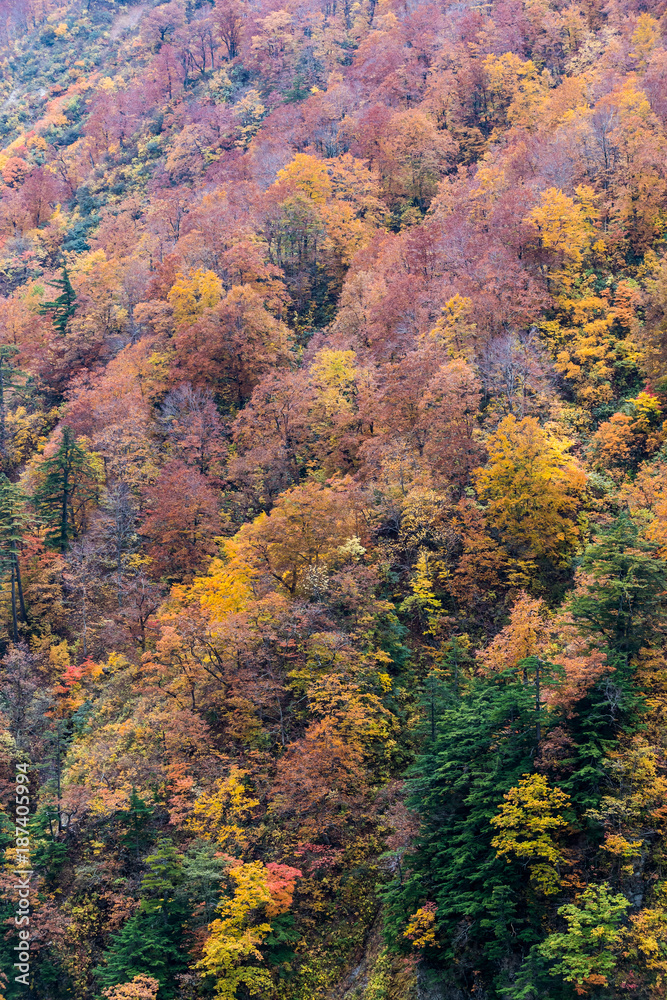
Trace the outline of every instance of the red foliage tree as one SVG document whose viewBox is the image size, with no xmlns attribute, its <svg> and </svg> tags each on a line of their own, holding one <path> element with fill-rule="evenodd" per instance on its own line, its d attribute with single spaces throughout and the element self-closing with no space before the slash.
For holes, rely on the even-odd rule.
<svg viewBox="0 0 667 1000">
<path fill-rule="evenodd" d="M 172 461 L 166 465 L 155 483 L 143 492 L 148 512 L 140 529 L 147 542 L 147 552 L 152 561 L 153 575 L 173 581 L 191 580 L 196 573 L 203 570 L 209 557 L 216 553 L 214 538 L 220 529 L 220 522 L 217 497 L 205 477 L 195 469 L 179 461 Z"/>
</svg>

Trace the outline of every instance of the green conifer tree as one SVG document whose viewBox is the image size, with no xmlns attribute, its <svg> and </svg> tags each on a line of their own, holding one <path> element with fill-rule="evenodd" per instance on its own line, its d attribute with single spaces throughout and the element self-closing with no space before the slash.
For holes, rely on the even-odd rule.
<svg viewBox="0 0 667 1000">
<path fill-rule="evenodd" d="M 63 265 L 60 279 L 59 277 L 50 282 L 51 286 L 60 289 L 60 293 L 55 299 L 43 302 L 40 308 L 40 313 L 51 317 L 52 325 L 63 338 L 67 333 L 69 322 L 76 310 L 77 296 L 70 279 L 67 267 Z"/>
<path fill-rule="evenodd" d="M 19 368 L 14 365 L 13 360 L 20 350 L 13 344 L 1 344 L 0 349 L 0 455 L 3 459 L 7 459 L 7 429 L 6 425 L 7 415 L 7 405 L 12 393 L 25 381 L 25 375 Z"/>
<path fill-rule="evenodd" d="M 19 611 L 23 623 L 27 620 L 18 554 L 29 517 L 27 510 L 27 498 L 19 486 L 11 483 L 4 474 L 0 474 L 0 565 L 10 579 L 12 619 L 12 633 L 14 641 L 19 641 L 18 623 Z"/>
<path fill-rule="evenodd" d="M 656 555 L 656 547 L 641 536 L 638 526 L 625 512 L 587 548 L 582 561 L 583 569 L 593 578 L 584 593 L 574 598 L 571 607 L 574 618 L 580 621 L 586 630 L 604 637 L 610 649 L 628 658 L 654 637 L 665 620 L 665 593 L 667 589 L 667 562 Z"/>
<path fill-rule="evenodd" d="M 435 721 L 435 739 L 428 738 L 412 770 L 408 806 L 420 814 L 421 826 L 414 851 L 397 865 L 397 877 L 383 893 L 386 909 L 386 930 L 391 945 L 401 951 L 410 945 L 404 938 L 405 925 L 426 899 L 437 904 L 437 940 L 429 958 L 448 969 L 448 976 L 466 978 L 466 964 L 474 959 L 477 969 L 484 968 L 487 981 L 493 979 L 498 963 L 506 965 L 512 948 L 538 941 L 538 919 L 530 911 L 526 888 L 513 863 L 497 858 L 491 843 L 494 833 L 491 821 L 506 793 L 519 781 L 521 775 L 531 770 L 535 747 L 535 711 L 534 690 L 509 673 L 497 678 L 473 681 L 468 693 L 442 707 Z M 545 732 L 549 724 L 546 711 L 541 722 Z"/>
<path fill-rule="evenodd" d="M 112 939 L 104 958 L 104 964 L 97 969 L 95 974 L 102 986 L 107 987 L 129 982 L 136 976 L 142 974 L 154 976 L 160 983 L 160 999 L 169 1000 L 177 995 L 176 981 L 178 974 L 187 969 L 187 951 L 183 946 L 183 927 L 189 915 L 189 906 L 186 893 L 182 889 L 184 877 L 182 857 L 169 838 L 162 838 L 153 854 L 146 859 L 148 870 L 141 882 L 141 900 L 138 910 Z"/>
<path fill-rule="evenodd" d="M 46 541 L 48 546 L 63 553 L 67 551 L 71 539 L 77 537 L 77 516 L 84 515 L 87 507 L 98 500 L 102 476 L 101 470 L 95 456 L 84 448 L 76 439 L 71 429 L 65 426 L 57 453 L 45 461 L 38 470 L 38 485 L 33 497 L 34 506 L 47 527 Z"/>
</svg>

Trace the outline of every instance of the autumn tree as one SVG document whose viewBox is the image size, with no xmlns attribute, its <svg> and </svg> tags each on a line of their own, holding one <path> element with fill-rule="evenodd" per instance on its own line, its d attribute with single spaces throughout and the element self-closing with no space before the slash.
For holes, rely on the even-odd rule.
<svg viewBox="0 0 667 1000">
<path fill-rule="evenodd" d="M 663 986 L 667 972 L 667 914 L 665 906 L 665 886 L 663 881 L 657 886 L 648 903 L 638 913 L 631 915 L 629 931 L 626 941 L 626 945 L 633 967 L 639 968 L 642 979 L 648 980 L 650 984 L 651 996 L 657 998 Z"/>
<path fill-rule="evenodd" d="M 219 509 L 215 493 L 204 476 L 198 470 L 174 459 L 164 467 L 155 484 L 145 489 L 144 494 L 147 513 L 140 526 L 140 533 L 147 539 L 147 551 L 152 561 L 152 571 L 156 577 L 172 580 L 191 579 L 195 572 L 203 568 L 206 560 L 216 552 L 213 539 L 219 528 Z"/>
<path fill-rule="evenodd" d="M 136 975 L 129 983 L 113 987 L 109 987 L 102 991 L 106 1000 L 155 1000 L 160 984 L 158 980 L 151 976 L 141 975 Z"/>
<path fill-rule="evenodd" d="M 422 212 L 426 209 L 435 192 L 438 180 L 446 173 L 456 154 L 456 145 L 450 133 L 438 129 L 434 121 L 421 109 L 410 109 L 394 113 L 387 123 L 383 138 L 382 168 L 384 175 L 384 183 L 390 202 L 395 202 L 402 198 L 413 204 Z"/>
<path fill-rule="evenodd" d="M 454 526 L 460 541 L 460 555 L 454 572 L 446 582 L 447 588 L 463 606 L 481 606 L 490 601 L 495 602 L 507 568 L 507 554 L 497 540 L 492 537 L 489 524 L 479 506 L 468 499 L 459 501 Z"/>
<path fill-rule="evenodd" d="M 238 563 L 247 565 L 252 573 L 294 597 L 315 582 L 318 574 L 326 575 L 337 561 L 344 558 L 342 552 L 345 542 L 358 533 L 357 520 L 350 496 L 343 485 L 324 486 L 312 481 L 283 492 L 270 514 L 261 514 L 250 524 L 245 526 L 226 546 L 232 565 Z"/>
<path fill-rule="evenodd" d="M 233 440 L 237 447 L 237 457 L 231 459 L 228 469 L 230 479 L 252 492 L 253 506 L 257 510 L 257 498 L 267 496 L 272 499 L 289 487 L 299 483 L 306 470 L 312 430 L 308 421 L 309 388 L 301 372 L 273 372 L 263 378 L 254 389 L 251 397 L 232 425 Z"/>
<path fill-rule="evenodd" d="M 498 814 L 491 820 L 491 824 L 498 832 L 491 842 L 498 857 L 511 856 L 522 859 L 528 864 L 531 884 L 535 891 L 546 896 L 558 893 L 561 884 L 559 869 L 565 859 L 556 842 L 559 832 L 568 825 L 562 814 L 569 807 L 569 797 L 559 788 L 551 789 L 543 775 L 523 775 L 518 786 L 506 793 L 504 802 Z"/>
<path fill-rule="evenodd" d="M 534 128 L 537 122 L 546 84 L 544 77 L 540 78 L 536 64 L 530 59 L 523 61 L 515 52 L 507 52 L 501 55 L 488 55 L 483 62 L 485 82 L 485 96 L 483 117 L 485 129 L 500 128 L 509 124 L 515 124 L 529 129 Z"/>
<path fill-rule="evenodd" d="M 373 371 L 359 365 L 356 352 L 324 348 L 315 355 L 302 396 L 302 414 L 310 432 L 306 454 L 312 454 L 326 472 L 333 474 L 354 469 L 361 463 L 360 449 L 374 431 L 378 410 L 377 386 Z"/>
<path fill-rule="evenodd" d="M 220 280 L 214 272 L 199 268 L 190 270 L 189 274 L 178 273 L 173 284 L 168 292 L 167 299 L 173 310 L 174 319 L 177 324 L 191 323 L 203 314 L 205 309 L 214 307 L 220 300 L 222 292 L 222 285 Z"/>
<path fill-rule="evenodd" d="M 201 389 L 195 389 L 187 382 L 167 394 L 161 407 L 161 420 L 166 431 L 168 444 L 177 457 L 189 465 L 196 466 L 203 476 L 220 471 L 226 454 L 225 427 L 217 411 L 211 393 Z"/>
<path fill-rule="evenodd" d="M 605 836 L 602 848 L 615 878 L 623 886 L 631 886 L 642 863 L 641 858 L 649 836 L 661 835 L 665 827 L 667 799 L 667 782 L 664 777 L 661 751 L 642 736 L 634 736 L 621 746 L 608 752 L 604 765 L 603 793 L 598 805 L 588 810 L 587 815 L 603 825 Z"/>
<path fill-rule="evenodd" d="M 262 294 L 248 286 L 234 286 L 219 303 L 203 310 L 201 316 L 192 318 L 177 335 L 175 342 L 178 363 L 185 376 L 195 384 L 206 383 L 230 407 L 240 409 L 247 401 L 254 387 L 264 374 L 288 364 L 288 331 L 285 325 L 267 309 Z"/>
<path fill-rule="evenodd" d="M 533 597 L 522 591 L 509 611 L 509 622 L 496 634 L 491 642 L 479 657 L 486 671 L 499 673 L 508 669 L 516 669 L 524 659 L 545 653 L 550 637 L 548 629 L 548 612 L 543 600 Z"/>
<path fill-rule="evenodd" d="M 93 618 L 95 592 L 99 589 L 99 579 L 97 571 L 98 553 L 94 544 L 89 538 L 72 542 L 68 555 L 68 565 L 63 577 L 65 585 L 71 596 L 68 602 L 74 609 L 73 619 L 77 622 L 80 632 L 82 654 L 85 659 L 89 654 L 92 627 L 96 624 Z"/>
<path fill-rule="evenodd" d="M 119 614 L 119 618 L 132 641 L 144 652 L 152 630 L 152 621 L 162 602 L 165 590 L 165 585 L 152 579 L 146 570 L 142 566 L 124 581 L 122 603 L 122 608 Z"/>
<path fill-rule="evenodd" d="M 325 161 L 304 153 L 297 153 L 292 161 L 279 171 L 276 181 L 266 193 L 262 231 L 272 263 L 282 268 L 297 317 L 310 324 L 314 317 L 332 317 L 335 299 L 341 283 L 344 269 L 356 252 L 369 243 L 381 214 L 376 194 L 377 187 L 364 164 L 349 156 Z"/>
<path fill-rule="evenodd" d="M 314 721 L 309 724 L 302 739 L 293 742 L 278 763 L 276 779 L 272 792 L 271 812 L 299 830 L 301 837 L 314 838 L 326 831 L 340 839 L 358 819 L 373 767 L 385 768 L 391 759 L 393 728 L 391 716 L 378 696 L 371 691 L 361 676 L 340 677 L 334 674 L 309 686 L 308 698 Z M 386 673 L 380 680 L 388 683 Z"/>
<path fill-rule="evenodd" d="M 238 55 L 243 29 L 243 8 L 241 3 L 236 0 L 216 0 L 214 13 L 213 15 L 217 28 L 226 50 L 227 59 L 231 61 Z"/>
<path fill-rule="evenodd" d="M 473 438 L 474 418 L 480 399 L 480 385 L 470 366 L 460 359 L 443 362 L 436 352 L 427 349 L 408 354 L 403 360 L 388 368 L 387 383 L 379 413 L 393 440 L 400 435 L 428 465 L 446 478 L 464 482 L 477 457 L 477 447 Z"/>
<path fill-rule="evenodd" d="M 234 765 L 226 778 L 218 779 L 210 792 L 204 792 L 198 797 L 188 824 L 189 829 L 194 833 L 207 836 L 212 839 L 223 849 L 230 853 L 245 850 L 248 845 L 250 838 L 247 828 L 254 810 L 259 804 L 259 800 L 253 797 L 247 786 L 247 773 Z"/>
<path fill-rule="evenodd" d="M 582 187 L 577 192 L 578 202 L 555 188 L 549 188 L 541 194 L 541 203 L 528 214 L 527 222 L 535 232 L 540 246 L 553 270 L 555 280 L 569 287 L 594 238 L 594 230 L 590 220 L 595 217 L 594 203 L 595 195 L 592 189 Z"/>
<path fill-rule="evenodd" d="M 270 987 L 271 980 L 268 970 L 260 963 L 263 957 L 259 947 L 271 931 L 271 918 L 284 912 L 290 907 L 295 881 L 302 875 L 300 870 L 274 863 L 265 866 L 262 862 L 251 862 L 230 867 L 228 875 L 233 889 L 222 901 L 218 909 L 220 915 L 212 922 L 199 966 L 214 977 L 215 1000 L 233 1000 L 242 984 L 251 994 Z"/>
<path fill-rule="evenodd" d="M 527 417 L 520 421 L 511 415 L 503 420 L 488 443 L 490 466 L 477 472 L 477 483 L 480 495 L 487 503 L 487 514 L 500 532 L 506 546 L 517 563 L 517 579 L 532 580 L 539 565 L 551 566 L 558 570 L 567 567 L 581 533 L 577 518 L 581 494 L 586 482 L 584 473 L 566 454 L 566 446 L 544 431 L 535 418 Z"/>
</svg>

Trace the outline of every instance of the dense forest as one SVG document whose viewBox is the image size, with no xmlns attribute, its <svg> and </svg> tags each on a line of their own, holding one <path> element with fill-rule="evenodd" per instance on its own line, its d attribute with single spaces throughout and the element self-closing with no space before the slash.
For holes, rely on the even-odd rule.
<svg viewBox="0 0 667 1000">
<path fill-rule="evenodd" d="M 1 1000 L 604 1000 L 664 998 L 667 987 L 667 447 L 667 0 L 279 0 L 0 0 L 0 968 Z M 29 897 L 29 936 L 16 915 Z M 29 892 L 17 892 L 17 872 L 28 871 Z"/>
</svg>

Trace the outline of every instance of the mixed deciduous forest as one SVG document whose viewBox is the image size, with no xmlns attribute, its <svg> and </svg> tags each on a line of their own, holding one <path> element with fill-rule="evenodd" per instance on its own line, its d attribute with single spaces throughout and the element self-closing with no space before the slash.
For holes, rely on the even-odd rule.
<svg viewBox="0 0 667 1000">
<path fill-rule="evenodd" d="M 667 0 L 0 0 L 0 993 L 4 1000 L 600 1000 L 664 998 L 667 987 L 667 135 Z M 30 779 L 31 955 L 29 986 L 15 981 L 16 767 Z"/>
</svg>

